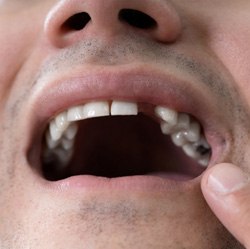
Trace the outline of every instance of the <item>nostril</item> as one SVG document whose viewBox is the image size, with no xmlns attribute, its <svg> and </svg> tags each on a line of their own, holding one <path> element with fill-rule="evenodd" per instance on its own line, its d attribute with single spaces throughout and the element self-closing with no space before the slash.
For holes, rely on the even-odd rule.
<svg viewBox="0 0 250 249">
<path fill-rule="evenodd" d="M 153 18 L 146 14 L 140 11 L 132 9 L 122 9 L 119 13 L 119 19 L 124 22 L 125 22 L 134 27 L 142 29 L 149 29 L 153 28 L 157 26 L 157 23 Z"/>
<path fill-rule="evenodd" d="M 65 30 L 71 30 L 75 31 L 82 30 L 87 24 L 91 19 L 91 18 L 88 13 L 84 12 L 79 13 L 75 14 L 66 20 L 63 24 L 62 28 Z"/>
</svg>

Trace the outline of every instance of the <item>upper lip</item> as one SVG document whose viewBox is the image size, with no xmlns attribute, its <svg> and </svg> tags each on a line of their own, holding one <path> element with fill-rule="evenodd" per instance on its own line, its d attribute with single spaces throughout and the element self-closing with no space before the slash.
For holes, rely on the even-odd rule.
<svg viewBox="0 0 250 249">
<path fill-rule="evenodd" d="M 129 65 L 117 67 L 87 67 L 77 68 L 72 72 L 65 72 L 60 75 L 45 80 L 37 81 L 38 87 L 33 87 L 35 92 L 32 105 L 32 110 L 37 110 L 32 114 L 33 128 L 31 138 L 35 136 L 41 140 L 44 130 L 50 119 L 60 112 L 72 107 L 89 101 L 108 100 L 123 100 L 137 102 L 144 102 L 156 105 L 160 105 L 169 107 L 179 112 L 188 113 L 196 118 L 202 124 L 205 135 L 212 148 L 212 157 L 210 163 L 220 160 L 225 149 L 225 143 L 220 143 L 227 140 L 227 135 L 209 114 L 212 113 L 208 102 L 193 85 L 193 83 L 186 81 L 168 73 L 163 72 L 156 69 L 145 67 L 145 65 Z"/>
</svg>

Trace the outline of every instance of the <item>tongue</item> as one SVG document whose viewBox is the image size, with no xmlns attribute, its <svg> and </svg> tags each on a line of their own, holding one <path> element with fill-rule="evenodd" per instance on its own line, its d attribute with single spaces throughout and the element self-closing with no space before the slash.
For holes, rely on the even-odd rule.
<svg viewBox="0 0 250 249">
<path fill-rule="evenodd" d="M 91 119 L 80 122 L 79 134 L 77 138 L 74 158 L 70 164 L 68 175 L 88 174 L 109 177 L 116 177 L 134 175 L 140 175 L 151 174 L 174 179 L 184 180 L 192 178 L 201 173 L 200 167 L 195 166 L 192 160 L 184 156 L 183 152 L 181 151 L 170 142 L 168 137 L 163 135 L 158 124 L 150 118 L 142 114 L 137 116 L 133 116 L 107 117 Z"/>
</svg>

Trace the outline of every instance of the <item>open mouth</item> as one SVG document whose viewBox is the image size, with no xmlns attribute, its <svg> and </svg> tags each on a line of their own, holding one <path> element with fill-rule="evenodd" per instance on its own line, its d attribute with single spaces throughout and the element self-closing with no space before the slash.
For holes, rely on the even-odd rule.
<svg viewBox="0 0 250 249">
<path fill-rule="evenodd" d="M 76 106 L 72 107 L 58 114 L 51 119 L 43 136 L 41 159 L 41 170 L 44 177 L 50 181 L 55 181 L 64 179 L 78 175 L 91 175 L 112 178 L 139 175 L 154 175 L 177 180 L 185 180 L 195 178 L 205 170 L 209 163 L 211 155 L 211 148 L 204 136 L 203 129 L 198 121 L 190 115 L 185 113 L 180 113 L 167 107 L 161 106 L 155 106 L 148 103 L 134 102 L 115 100 L 106 100 L 104 101 L 89 102 Z"/>
</svg>

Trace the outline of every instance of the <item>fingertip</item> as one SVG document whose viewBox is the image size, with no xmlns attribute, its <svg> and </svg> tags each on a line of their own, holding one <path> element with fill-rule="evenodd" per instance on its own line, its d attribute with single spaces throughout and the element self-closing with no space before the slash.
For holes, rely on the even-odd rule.
<svg viewBox="0 0 250 249">
<path fill-rule="evenodd" d="M 211 209 L 214 214 L 219 220 L 232 234 L 238 241 L 244 245 L 250 245 L 249 236 L 249 220 L 250 222 L 249 209 L 250 205 L 249 198 L 246 198 L 250 192 L 248 176 L 239 166 L 228 163 L 222 163 L 213 166 L 206 170 L 203 175 L 201 181 L 201 187 L 203 195 L 208 205 Z"/>
<path fill-rule="evenodd" d="M 203 192 L 208 192 L 212 193 L 216 195 L 226 195 L 238 190 L 242 188 L 247 183 L 248 179 L 246 175 L 241 169 L 241 168 L 235 165 L 228 163 L 222 163 L 214 166 L 207 170 L 204 174 L 202 178 L 201 185 Z"/>
</svg>

